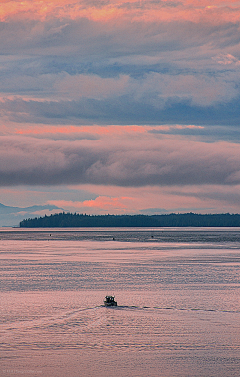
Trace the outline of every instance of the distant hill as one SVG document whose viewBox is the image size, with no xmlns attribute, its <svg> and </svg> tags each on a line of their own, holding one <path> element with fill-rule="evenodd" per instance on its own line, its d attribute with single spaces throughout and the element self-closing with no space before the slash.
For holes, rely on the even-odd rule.
<svg viewBox="0 0 240 377">
<path fill-rule="evenodd" d="M 36 205 L 28 207 L 19 207 L 7 206 L 0 203 L 0 214 L 18 213 L 21 212 L 32 212 L 40 210 L 47 210 L 60 209 L 54 205 Z"/>
<path fill-rule="evenodd" d="M 0 226 L 17 226 L 21 220 L 22 220 L 27 217 L 31 217 L 32 218 L 36 216 L 37 214 L 41 215 L 43 213 L 40 211 L 52 211 L 56 212 L 58 210 L 62 211 L 62 209 L 57 207 L 53 205 L 35 205 L 28 207 L 21 207 L 7 206 L 1 203 L 0 204 Z"/>
<path fill-rule="evenodd" d="M 26 219 L 20 222 L 20 227 L 24 228 L 53 227 L 240 227 L 240 214 L 197 214 L 193 213 L 177 214 L 147 215 L 91 215 L 64 213 L 65 212 L 52 215 Z"/>
</svg>

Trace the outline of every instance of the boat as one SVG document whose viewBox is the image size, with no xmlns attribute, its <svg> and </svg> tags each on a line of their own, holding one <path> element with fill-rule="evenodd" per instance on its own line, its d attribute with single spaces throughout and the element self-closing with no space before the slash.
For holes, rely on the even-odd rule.
<svg viewBox="0 0 240 377">
<path fill-rule="evenodd" d="M 106 296 L 104 302 L 104 306 L 108 307 L 109 306 L 117 306 L 117 302 L 115 301 L 115 297 L 113 296 Z"/>
</svg>

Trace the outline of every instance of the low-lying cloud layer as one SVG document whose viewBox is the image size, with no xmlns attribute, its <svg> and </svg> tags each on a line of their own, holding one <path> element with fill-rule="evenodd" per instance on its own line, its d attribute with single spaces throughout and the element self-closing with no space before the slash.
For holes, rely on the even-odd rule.
<svg viewBox="0 0 240 377">
<path fill-rule="evenodd" d="M 24 139 L 2 137 L 0 155 L 0 182 L 1 186 L 12 185 L 47 185 L 70 184 L 85 184 L 127 186 L 137 187 L 149 185 L 169 186 L 174 185 L 201 185 L 205 184 L 226 185 L 235 185 L 240 183 L 240 151 L 238 145 L 222 142 L 212 144 L 190 141 L 174 141 L 170 139 L 160 140 L 153 139 L 146 144 L 142 141 L 131 143 L 130 141 L 114 142 L 110 145 L 101 141 L 78 141 L 74 142 L 64 141 L 42 141 L 28 138 Z"/>
</svg>

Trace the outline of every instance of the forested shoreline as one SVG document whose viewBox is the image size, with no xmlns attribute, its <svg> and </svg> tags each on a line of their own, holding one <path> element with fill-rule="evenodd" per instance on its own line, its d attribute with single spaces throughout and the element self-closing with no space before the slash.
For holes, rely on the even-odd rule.
<svg viewBox="0 0 240 377">
<path fill-rule="evenodd" d="M 176 213 L 157 215 L 95 215 L 64 213 L 55 214 L 48 216 L 31 218 L 22 220 L 19 225 L 22 228 L 43 228 L 66 227 L 240 227 L 240 214 L 198 214 L 194 213 L 174 214 Z"/>
</svg>

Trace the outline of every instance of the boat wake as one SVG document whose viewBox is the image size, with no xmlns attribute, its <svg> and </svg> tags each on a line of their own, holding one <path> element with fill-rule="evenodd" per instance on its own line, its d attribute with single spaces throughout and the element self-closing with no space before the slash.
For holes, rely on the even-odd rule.
<svg viewBox="0 0 240 377">
<path fill-rule="evenodd" d="M 110 307 L 111 309 L 118 310 L 122 310 L 126 309 L 133 310 L 163 310 L 182 311 L 189 311 L 187 312 L 194 311 L 204 312 L 229 313 L 240 313 L 240 311 L 236 310 L 232 310 L 204 308 L 192 308 L 172 307 L 160 307 L 156 306 L 150 307 L 152 306 L 145 306 L 123 305 L 119 305 L 116 307 Z M 104 307 L 104 305 L 101 305 L 101 307 Z"/>
</svg>

